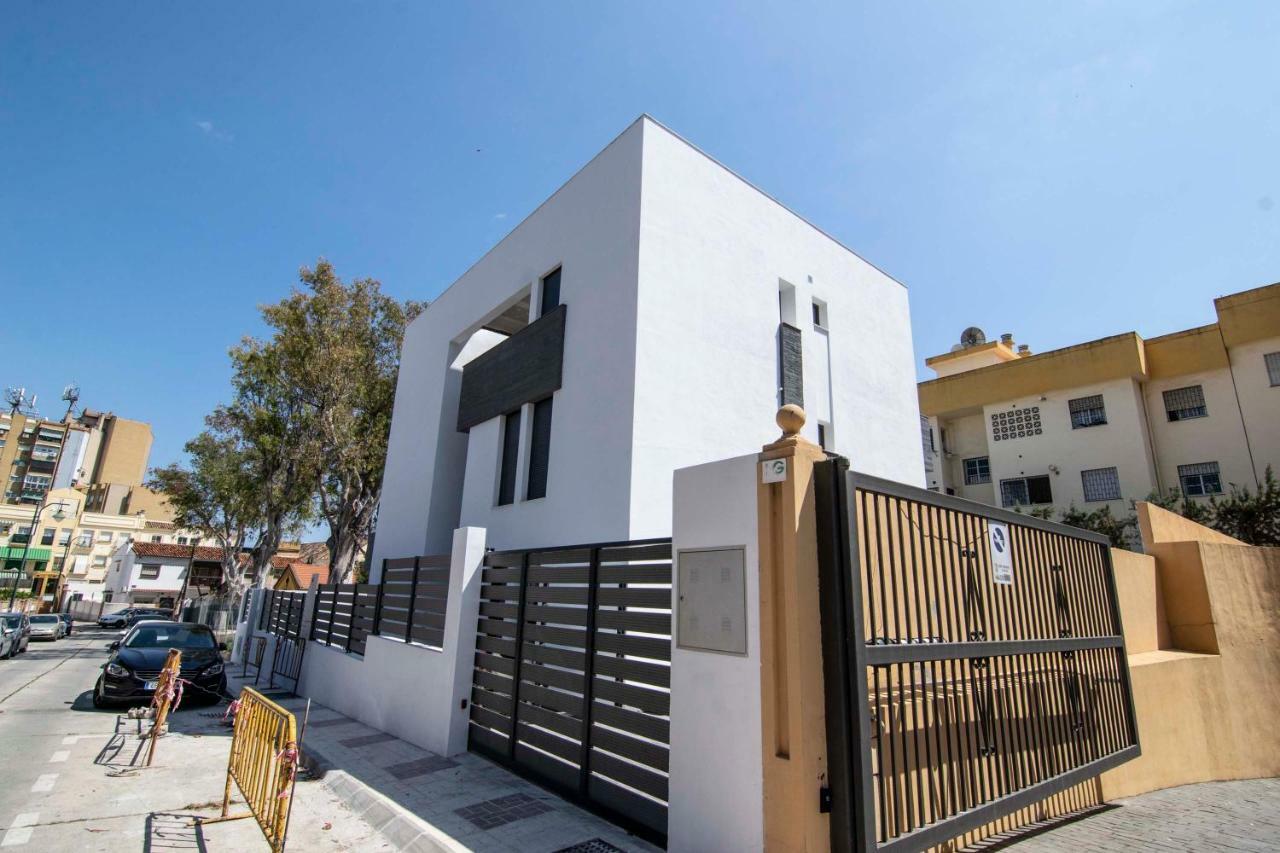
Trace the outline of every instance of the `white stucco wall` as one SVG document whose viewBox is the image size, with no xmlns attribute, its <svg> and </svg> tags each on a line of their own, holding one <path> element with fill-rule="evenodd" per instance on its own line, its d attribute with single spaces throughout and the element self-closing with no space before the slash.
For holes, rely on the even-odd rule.
<svg viewBox="0 0 1280 853">
<path fill-rule="evenodd" d="M 442 294 L 406 333 L 390 439 L 387 469 L 373 558 L 444 552 L 455 527 L 471 525 L 490 528 L 490 543 L 501 548 L 627 537 L 632 401 L 629 377 L 634 374 L 635 292 L 639 211 L 641 126 L 636 123 L 609 145 Z M 555 395 L 547 498 L 496 508 L 492 487 L 480 477 L 481 469 L 496 465 L 499 450 L 496 420 L 471 431 L 470 439 L 456 432 L 456 384 L 447 395 L 451 345 L 557 266 L 562 266 L 561 300 L 568 305 L 562 390 Z"/>
<path fill-rule="evenodd" d="M 779 287 L 783 281 L 796 288 L 796 316 L 804 347 L 806 404 L 822 414 L 829 404 L 836 451 L 850 457 L 858 470 L 916 485 L 924 483 L 906 288 L 661 126 L 646 120 L 640 247 L 634 454 L 631 479 L 633 536 L 662 535 L 669 529 L 672 470 L 756 450 L 777 436 Z M 827 303 L 829 334 L 813 328 L 811 304 L 815 297 Z M 811 412 L 805 435 L 816 442 L 818 415 Z"/>
<path fill-rule="evenodd" d="M 746 584 L 747 654 L 743 656 L 682 649 L 673 644 L 671 668 L 670 763 L 668 849 L 674 853 L 707 853 L 764 850 L 762 739 L 759 621 L 759 568 L 756 476 L 758 462 L 754 454 L 675 471 L 674 480 L 673 550 L 678 559 L 682 550 L 743 546 Z M 673 592 L 673 624 L 679 624 L 680 599 L 678 586 Z"/>
</svg>

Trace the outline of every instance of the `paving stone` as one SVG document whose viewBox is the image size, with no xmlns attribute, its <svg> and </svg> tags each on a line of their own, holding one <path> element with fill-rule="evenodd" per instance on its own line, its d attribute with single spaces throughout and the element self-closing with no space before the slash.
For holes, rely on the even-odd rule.
<svg viewBox="0 0 1280 853">
<path fill-rule="evenodd" d="M 385 742 L 398 740 L 394 735 L 387 733 L 379 733 L 377 734 L 369 735 L 350 738 L 340 741 L 341 745 L 348 748 L 357 748 Z"/>
</svg>

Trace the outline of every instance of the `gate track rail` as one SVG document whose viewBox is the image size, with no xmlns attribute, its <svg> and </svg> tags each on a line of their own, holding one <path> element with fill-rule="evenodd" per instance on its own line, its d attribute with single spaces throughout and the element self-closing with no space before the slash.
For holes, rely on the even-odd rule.
<svg viewBox="0 0 1280 853">
<path fill-rule="evenodd" d="M 1098 534 L 849 471 L 846 459 L 834 458 L 816 466 L 823 651 L 826 690 L 832 850 L 839 851 L 919 851 L 951 840 L 1084 781 L 1141 754 L 1109 542 Z M 993 584 L 988 534 L 990 521 L 1009 527 L 1014 584 Z"/>
</svg>

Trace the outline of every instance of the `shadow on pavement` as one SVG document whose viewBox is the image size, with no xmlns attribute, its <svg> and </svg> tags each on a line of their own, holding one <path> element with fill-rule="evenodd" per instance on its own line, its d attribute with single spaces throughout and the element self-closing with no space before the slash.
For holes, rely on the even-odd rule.
<svg viewBox="0 0 1280 853">
<path fill-rule="evenodd" d="M 144 837 L 144 852 L 170 850 L 191 850 L 206 851 L 207 849 L 198 816 L 174 813 L 153 812 L 146 817 L 146 831 Z"/>
</svg>

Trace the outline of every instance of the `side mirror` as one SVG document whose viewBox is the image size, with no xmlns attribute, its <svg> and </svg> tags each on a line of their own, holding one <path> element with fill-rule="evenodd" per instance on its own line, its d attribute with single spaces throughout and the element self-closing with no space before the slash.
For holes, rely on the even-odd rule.
<svg viewBox="0 0 1280 853">
<path fill-rule="evenodd" d="M 218 642 L 218 650 L 223 652 L 227 651 L 228 647 L 227 642 Z"/>
<path fill-rule="evenodd" d="M 113 641 L 108 645 L 109 650 L 118 650 L 120 646 L 120 641 Z"/>
</svg>

